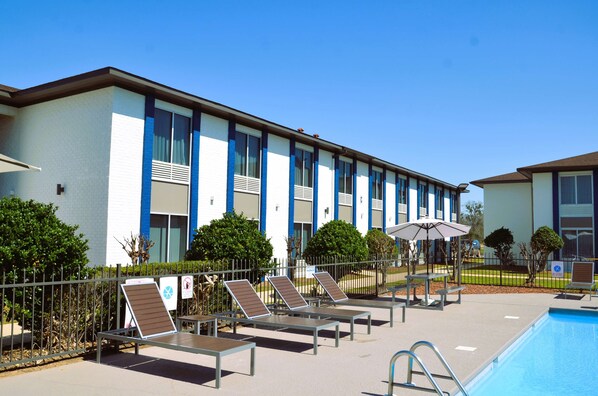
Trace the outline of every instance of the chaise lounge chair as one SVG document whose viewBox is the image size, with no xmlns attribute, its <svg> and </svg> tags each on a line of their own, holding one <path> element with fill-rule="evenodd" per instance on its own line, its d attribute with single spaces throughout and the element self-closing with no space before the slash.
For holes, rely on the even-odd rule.
<svg viewBox="0 0 598 396">
<path fill-rule="evenodd" d="M 224 313 L 214 315 L 223 320 L 233 322 L 233 332 L 236 332 L 236 323 L 247 324 L 269 328 L 285 328 L 299 330 L 309 331 L 313 333 L 313 354 L 316 355 L 318 348 L 318 335 L 319 331 L 324 329 L 335 328 L 335 347 L 339 347 L 339 322 L 335 321 L 297 317 L 282 315 L 273 315 L 257 294 L 247 279 L 239 280 L 225 281 L 225 286 L 240 308 L 244 316 L 243 318 L 234 313 L 228 315 Z"/>
<path fill-rule="evenodd" d="M 137 327 L 112 330 L 97 333 L 97 362 L 100 363 L 102 340 L 106 339 L 135 344 L 135 354 L 139 354 L 139 345 L 143 344 L 198 354 L 216 357 L 216 371 L 215 386 L 219 389 L 221 380 L 221 357 L 249 349 L 251 350 L 250 375 L 253 376 L 255 371 L 255 343 L 243 341 L 178 332 L 167 309 L 160 295 L 158 286 L 154 283 L 121 285 L 128 306 Z"/>
<path fill-rule="evenodd" d="M 594 262 L 574 262 L 572 265 L 571 282 L 565 286 L 565 299 L 567 295 L 566 290 L 568 289 L 589 290 L 589 298 L 596 297 L 598 296 L 596 292 L 596 283 L 594 277 Z M 592 296 L 592 290 L 595 290 L 595 294 Z"/>
<path fill-rule="evenodd" d="M 400 307 L 402 308 L 402 322 L 405 322 L 405 318 L 406 304 L 401 302 L 358 299 L 349 299 L 345 293 L 341 289 L 328 272 L 315 272 L 314 276 L 318 282 L 329 296 L 334 305 L 341 305 L 361 307 L 389 309 L 390 313 L 390 327 L 393 327 L 394 315 L 393 310 Z"/>
<path fill-rule="evenodd" d="M 367 317 L 368 334 L 371 334 L 371 312 L 323 307 L 314 307 L 310 306 L 294 286 L 288 277 L 284 276 L 272 276 L 267 278 L 283 301 L 288 309 L 276 309 L 278 311 L 301 316 L 325 318 L 330 318 L 336 320 L 348 320 L 350 323 L 350 339 L 354 340 L 354 323 L 356 318 Z"/>
</svg>

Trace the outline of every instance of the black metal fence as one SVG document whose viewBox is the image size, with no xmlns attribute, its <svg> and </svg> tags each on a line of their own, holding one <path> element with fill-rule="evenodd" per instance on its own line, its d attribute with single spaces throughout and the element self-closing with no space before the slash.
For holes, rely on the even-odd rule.
<svg viewBox="0 0 598 396">
<path fill-rule="evenodd" d="M 316 282 L 309 274 L 314 271 L 329 271 L 348 294 L 354 297 L 376 297 L 383 280 L 381 268 L 388 267 L 389 260 L 355 261 L 348 259 L 310 259 L 309 264 L 302 260 L 293 261 L 290 266 L 285 260 L 278 260 L 263 268 L 249 261 L 233 261 L 222 263 L 208 263 L 186 262 L 173 265 L 158 264 L 154 265 L 105 267 L 84 275 L 46 278 L 45 274 L 2 274 L 0 281 L 0 300 L 2 304 L 0 335 L 0 370 L 25 366 L 57 358 L 75 356 L 95 350 L 95 336 L 97 332 L 122 327 L 125 319 L 125 304 L 122 298 L 119 284 L 148 277 L 160 283 L 161 279 L 174 277 L 178 287 L 182 288 L 182 277 L 192 280 L 192 297 L 185 299 L 178 298 L 176 310 L 171 311 L 174 317 L 191 314 L 206 314 L 229 311 L 233 308 L 231 299 L 224 285 L 223 280 L 249 279 L 264 302 L 271 303 L 275 301 L 275 294 L 266 279 L 266 275 L 288 275 L 304 295 L 315 295 L 317 291 Z"/>
</svg>

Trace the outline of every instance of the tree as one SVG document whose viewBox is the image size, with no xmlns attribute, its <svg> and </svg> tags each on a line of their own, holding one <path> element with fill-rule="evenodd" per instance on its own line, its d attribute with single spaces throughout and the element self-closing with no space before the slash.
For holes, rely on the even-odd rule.
<svg viewBox="0 0 598 396">
<path fill-rule="evenodd" d="M 370 257 L 378 259 L 387 259 L 386 261 L 382 261 L 380 267 L 382 276 L 380 287 L 385 288 L 387 276 L 387 269 L 391 262 L 388 259 L 398 251 L 394 239 L 378 229 L 371 229 L 366 234 L 365 238 Z"/>
<path fill-rule="evenodd" d="M 56 215 L 57 207 L 52 204 L 45 204 L 31 200 L 25 201 L 17 197 L 0 198 L 0 271 L 6 275 L 5 282 L 30 282 L 55 279 L 67 280 L 84 276 L 92 270 L 85 267 L 88 262 L 87 254 L 88 242 L 83 235 L 76 233 L 78 226 L 65 224 Z M 60 289 L 45 289 L 41 286 L 32 286 L 17 290 L 11 299 L 5 298 L 1 303 L 8 308 L 7 315 L 18 319 L 20 325 L 34 333 L 34 337 L 39 338 L 44 335 L 39 331 L 45 327 L 38 321 L 43 320 L 48 323 L 57 319 L 52 317 L 52 302 L 68 298 Z M 35 326 L 32 325 L 33 319 L 37 321 Z"/>
<path fill-rule="evenodd" d="M 519 246 L 523 258 L 527 261 L 528 273 L 528 277 L 525 282 L 529 285 L 534 285 L 537 273 L 543 268 L 545 268 L 548 256 L 554 251 L 562 248 L 564 243 L 561 237 L 553 230 L 546 226 L 541 226 L 532 236 L 529 246 L 524 243 L 520 243 Z"/>
<path fill-rule="evenodd" d="M 368 255 L 368 248 L 365 239 L 354 226 L 342 220 L 333 220 L 320 227 L 314 235 L 308 242 L 303 255 L 313 260 L 314 257 L 327 258 L 350 258 L 355 262 L 364 261 Z M 333 271 L 332 276 L 338 281 L 344 275 L 343 271 Z M 355 264 L 345 270 L 354 271 L 361 269 L 360 265 Z"/>
<path fill-rule="evenodd" d="M 252 272 L 248 276 L 253 283 L 257 282 L 264 272 L 258 269 L 270 268 L 274 265 L 271 261 L 273 249 L 269 239 L 259 231 L 255 223 L 241 214 L 233 212 L 225 213 L 221 219 L 212 220 L 209 225 L 205 225 L 196 230 L 190 249 L 186 252 L 185 260 L 243 260 L 250 263 Z"/>
<path fill-rule="evenodd" d="M 468 201 L 465 205 L 464 211 L 461 214 L 460 218 L 460 222 L 471 227 L 468 238 L 472 240 L 483 240 L 483 203 L 476 201 Z"/>
<path fill-rule="evenodd" d="M 484 240 L 484 244 L 489 247 L 494 249 L 494 254 L 500 261 L 501 265 L 509 265 L 512 261 L 512 254 L 511 250 L 514 243 L 514 239 L 512 233 L 508 228 L 502 227 L 495 230 L 487 236 Z"/>
<path fill-rule="evenodd" d="M 82 234 L 76 234 L 78 226 L 65 224 L 56 215 L 57 207 L 52 204 L 45 204 L 31 200 L 25 201 L 17 197 L 5 197 L 0 200 L 0 270 L 8 273 L 12 271 L 17 277 L 24 276 L 30 279 L 35 275 L 45 274 L 46 278 L 62 273 L 64 278 L 77 274 L 89 262 L 86 253 L 89 248 L 88 243 Z"/>
</svg>

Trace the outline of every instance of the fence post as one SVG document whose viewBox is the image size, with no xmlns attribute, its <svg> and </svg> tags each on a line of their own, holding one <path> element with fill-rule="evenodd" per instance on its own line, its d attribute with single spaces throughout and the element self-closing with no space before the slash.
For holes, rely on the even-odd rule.
<svg viewBox="0 0 598 396">
<path fill-rule="evenodd" d="M 116 328 L 120 328 L 121 326 L 120 315 L 121 309 L 121 290 L 120 286 L 121 282 L 121 264 L 117 264 L 116 269 L 116 279 L 117 277 L 116 287 L 117 291 L 116 292 Z"/>
</svg>

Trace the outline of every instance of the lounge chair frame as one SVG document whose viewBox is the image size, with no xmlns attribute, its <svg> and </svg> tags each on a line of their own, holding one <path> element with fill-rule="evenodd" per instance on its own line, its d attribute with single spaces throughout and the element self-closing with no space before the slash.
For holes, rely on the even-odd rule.
<svg viewBox="0 0 598 396">
<path fill-rule="evenodd" d="M 589 290 L 589 298 L 598 297 L 597 285 L 594 276 L 594 262 L 574 262 L 572 265 L 571 278 L 571 282 L 565 286 L 564 295 L 566 299 L 568 289 Z M 594 290 L 595 294 L 592 294 L 592 290 Z"/>
<path fill-rule="evenodd" d="M 406 310 L 406 304 L 401 302 L 383 301 L 378 300 L 350 299 L 341 289 L 328 272 L 324 271 L 314 273 L 314 276 L 329 297 L 330 304 L 352 306 L 367 308 L 378 308 L 390 310 L 390 327 L 393 327 L 394 319 L 394 309 L 398 308 L 402 308 L 402 322 L 405 322 Z"/>
<path fill-rule="evenodd" d="M 321 330 L 335 328 L 335 347 L 339 346 L 340 328 L 340 323 L 336 321 L 281 315 L 273 315 L 272 313 L 259 297 L 247 279 L 239 280 L 225 281 L 225 286 L 241 310 L 244 317 L 239 316 L 237 312 L 226 312 L 215 314 L 220 320 L 230 321 L 233 326 L 233 333 L 236 333 L 236 326 L 238 323 L 264 327 L 266 328 L 289 329 L 299 330 L 312 332 L 313 336 L 313 354 L 317 356 L 318 348 L 318 335 Z"/>
<path fill-rule="evenodd" d="M 371 312 L 367 311 L 362 311 L 323 307 L 316 307 L 310 306 L 294 286 L 288 277 L 284 275 L 278 276 L 271 276 L 267 278 L 288 309 L 275 308 L 271 310 L 274 312 L 280 312 L 293 315 L 298 315 L 307 317 L 328 318 L 336 320 L 347 320 L 350 324 L 350 340 L 354 340 L 354 328 L 355 320 L 359 318 L 367 318 L 367 333 L 371 335 Z"/>
<path fill-rule="evenodd" d="M 215 387 L 220 389 L 221 379 L 221 357 L 250 349 L 250 375 L 255 376 L 255 343 L 243 341 L 186 333 L 178 333 L 160 295 L 158 287 L 155 283 L 120 285 L 137 327 L 123 328 L 107 331 L 97 332 L 97 344 L 96 361 L 100 363 L 102 348 L 102 339 L 111 340 L 126 343 L 134 343 L 136 356 L 139 354 L 139 345 L 147 345 L 198 354 L 216 357 L 215 378 Z"/>
</svg>

